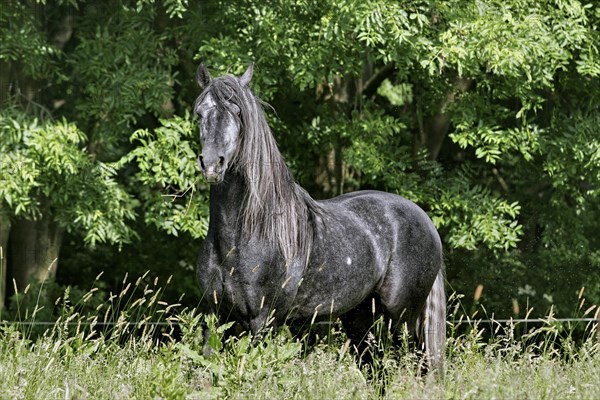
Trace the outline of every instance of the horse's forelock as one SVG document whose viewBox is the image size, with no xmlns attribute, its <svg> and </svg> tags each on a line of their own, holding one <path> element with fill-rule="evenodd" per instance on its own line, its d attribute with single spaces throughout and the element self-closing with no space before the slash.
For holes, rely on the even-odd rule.
<svg viewBox="0 0 600 400">
<path fill-rule="evenodd" d="M 232 103 L 238 106 L 242 105 L 244 102 L 241 97 L 244 89 L 238 82 L 237 78 L 230 76 L 224 76 L 212 80 L 195 101 L 195 107 L 202 103 L 209 95 L 217 108 L 221 110 L 227 110 L 227 104 Z"/>
</svg>

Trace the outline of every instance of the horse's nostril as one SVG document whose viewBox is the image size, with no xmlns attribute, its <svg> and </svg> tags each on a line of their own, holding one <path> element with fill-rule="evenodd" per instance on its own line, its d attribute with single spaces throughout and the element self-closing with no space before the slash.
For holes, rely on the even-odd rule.
<svg viewBox="0 0 600 400">
<path fill-rule="evenodd" d="M 198 158 L 198 163 L 200 166 L 203 171 L 205 168 L 205 166 L 203 161 L 203 157 L 201 154 Z"/>
<path fill-rule="evenodd" d="M 224 157 L 220 156 L 222 157 L 219 157 L 219 165 L 222 166 L 224 165 Z"/>
</svg>

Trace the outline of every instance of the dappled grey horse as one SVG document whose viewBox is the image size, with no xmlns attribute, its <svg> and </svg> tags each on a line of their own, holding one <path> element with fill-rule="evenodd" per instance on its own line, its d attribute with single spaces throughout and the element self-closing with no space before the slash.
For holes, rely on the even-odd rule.
<svg viewBox="0 0 600 400">
<path fill-rule="evenodd" d="M 358 191 L 323 201 L 315 201 L 295 182 L 280 153 L 266 119 L 260 102 L 248 88 L 253 72 L 252 64 L 240 78 L 228 75 L 212 79 L 204 65 L 200 65 L 195 78 L 203 91 L 196 101 L 194 111 L 200 118 L 200 137 L 203 149 L 197 161 L 204 177 L 211 184 L 209 229 L 198 259 L 197 277 L 205 298 L 222 320 L 236 321 L 254 334 L 286 322 L 333 321 L 339 317 L 349 338 L 358 345 L 365 339 L 377 315 L 385 315 L 395 331 L 405 322 L 425 349 L 429 366 L 436 368 L 442 364 L 445 341 L 445 316 L 444 269 L 440 237 L 426 213 L 412 202 L 397 195 L 376 191 Z"/>
</svg>

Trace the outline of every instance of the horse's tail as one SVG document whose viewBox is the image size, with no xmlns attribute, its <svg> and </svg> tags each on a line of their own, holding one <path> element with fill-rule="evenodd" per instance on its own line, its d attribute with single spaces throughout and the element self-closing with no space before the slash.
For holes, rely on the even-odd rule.
<svg viewBox="0 0 600 400">
<path fill-rule="evenodd" d="M 421 344 L 425 346 L 425 350 L 428 368 L 433 371 L 443 373 L 443 369 L 446 337 L 446 297 L 444 287 L 444 269 L 443 263 L 428 296 L 423 310 L 417 321 L 417 336 Z"/>
</svg>

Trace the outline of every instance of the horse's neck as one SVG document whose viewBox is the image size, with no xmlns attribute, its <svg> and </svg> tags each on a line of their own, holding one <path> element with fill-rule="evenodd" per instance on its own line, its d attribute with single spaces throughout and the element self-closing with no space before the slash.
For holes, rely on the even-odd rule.
<svg viewBox="0 0 600 400">
<path fill-rule="evenodd" d="M 228 171 L 225 176 L 223 182 L 217 185 L 212 185 L 210 193 L 210 225 L 217 229 L 227 229 L 229 232 L 235 230 L 239 224 L 239 213 L 242 207 L 244 197 L 246 189 L 244 179 L 237 173 Z"/>
</svg>

